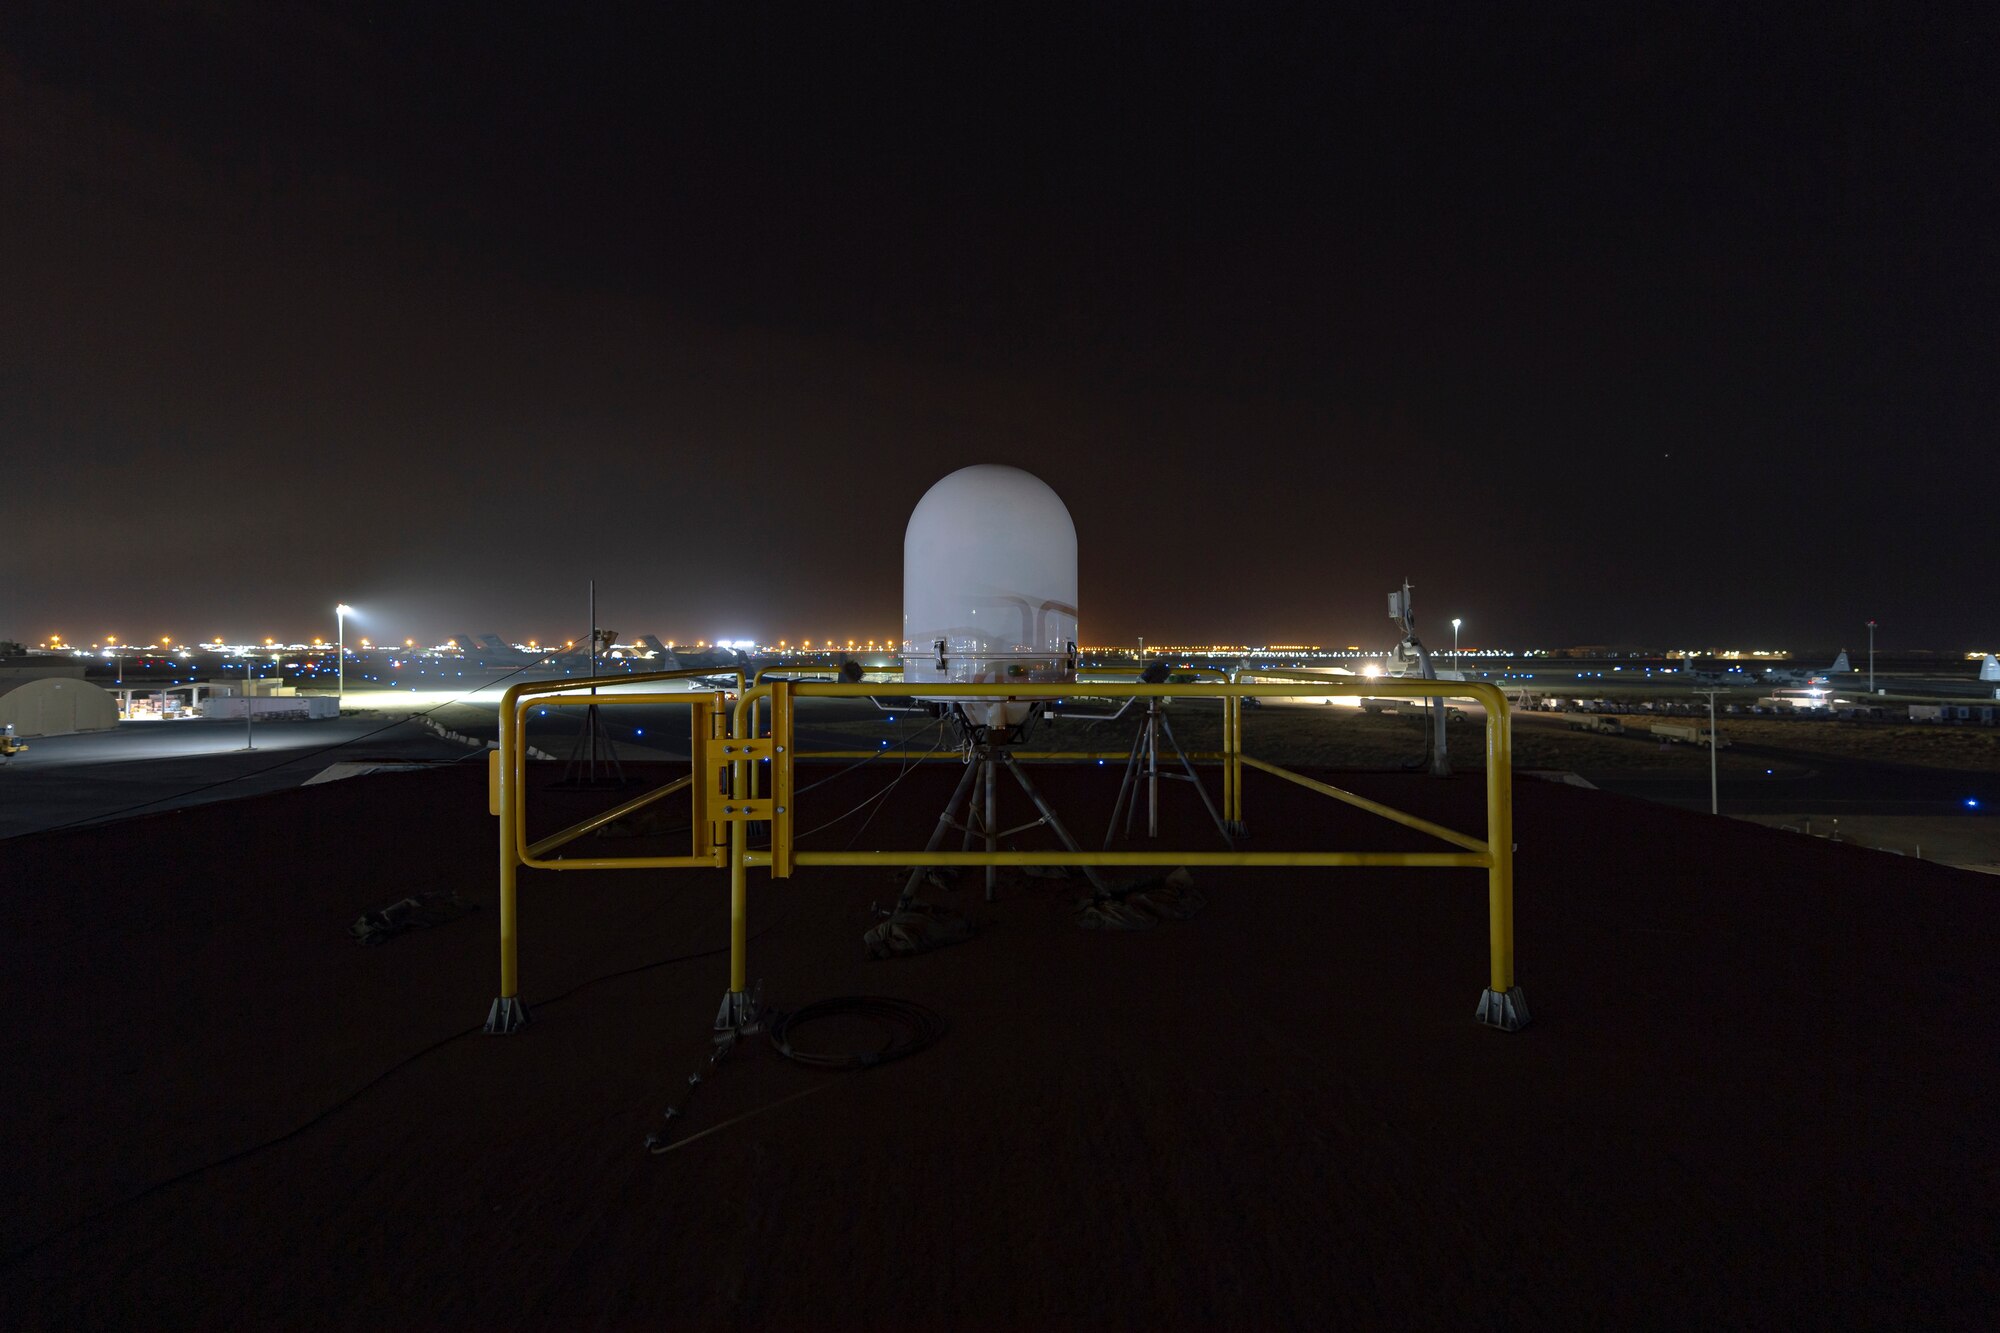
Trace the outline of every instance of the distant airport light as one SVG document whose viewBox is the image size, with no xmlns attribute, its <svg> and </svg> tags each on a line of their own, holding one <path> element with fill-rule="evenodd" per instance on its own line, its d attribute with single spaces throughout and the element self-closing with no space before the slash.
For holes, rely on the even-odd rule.
<svg viewBox="0 0 2000 1333">
<path fill-rule="evenodd" d="M 1969 808 L 1979 808 L 1980 803 L 1977 798 L 1967 797 L 1964 804 Z"/>
</svg>

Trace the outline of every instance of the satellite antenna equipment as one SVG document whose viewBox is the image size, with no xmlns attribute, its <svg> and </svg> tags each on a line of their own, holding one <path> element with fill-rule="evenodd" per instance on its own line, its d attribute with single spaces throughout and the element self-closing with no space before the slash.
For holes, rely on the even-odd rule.
<svg viewBox="0 0 2000 1333">
<path fill-rule="evenodd" d="M 1388 593 L 1389 615 L 1404 636 L 1395 653 L 1400 664 L 1413 656 L 1417 661 L 1420 677 L 1427 680 L 1438 679 L 1429 653 L 1417 633 L 1413 599 L 1413 586 L 1406 576 L 1402 589 Z M 1428 745 L 1430 774 L 1439 777 L 1450 776 L 1447 730 L 1447 714 L 1443 699 L 1426 699 L 1426 706 L 1432 717 L 1432 735 Z"/>
<path fill-rule="evenodd" d="M 1074 683 L 1076 662 L 1077 544 L 1074 523 L 1059 496 L 1041 480 L 1018 468 L 983 463 L 954 471 L 931 487 L 913 511 L 905 533 L 903 661 L 905 680 L 911 683 Z M 933 697 L 981 738 L 1008 744 L 1039 710 L 1038 704 L 997 696 L 986 698 Z"/>
<path fill-rule="evenodd" d="M 1077 664 L 1077 543 L 1074 523 L 1060 497 L 1043 481 L 1020 468 L 980 463 L 960 469 L 936 482 L 917 503 L 905 531 L 902 663 L 907 684 L 1074 684 Z M 1042 711 L 1042 702 L 1005 696 L 925 696 L 918 690 L 914 697 L 931 705 L 957 728 L 967 768 L 939 819 L 925 850 L 936 851 L 953 829 L 995 851 L 1006 835 L 1046 825 L 1068 851 L 1083 851 L 1009 750 Z M 1037 820 L 1003 832 L 998 826 L 998 769 L 1005 768 L 1038 811 Z M 896 912 L 908 911 L 926 872 L 916 866 L 897 901 Z M 1111 891 L 1094 867 L 1084 871 L 1100 897 Z M 987 867 L 986 898 L 994 895 L 995 869 Z"/>
</svg>

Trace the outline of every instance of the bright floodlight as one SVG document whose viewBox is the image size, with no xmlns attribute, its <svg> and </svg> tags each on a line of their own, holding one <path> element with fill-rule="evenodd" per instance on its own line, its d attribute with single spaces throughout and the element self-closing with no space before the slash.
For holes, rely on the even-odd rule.
<svg viewBox="0 0 2000 1333">
<path fill-rule="evenodd" d="M 902 658 L 905 681 L 913 683 L 1072 683 L 1075 678 L 1074 644 L 1077 631 L 1077 545 L 1074 525 L 1063 502 L 1049 486 L 1028 472 L 1008 466 L 984 464 L 962 468 L 937 482 L 918 503 L 906 527 Z M 996 727 L 1015 726 L 1029 715 L 1030 704 L 981 699 L 960 701 L 975 723 Z"/>
</svg>

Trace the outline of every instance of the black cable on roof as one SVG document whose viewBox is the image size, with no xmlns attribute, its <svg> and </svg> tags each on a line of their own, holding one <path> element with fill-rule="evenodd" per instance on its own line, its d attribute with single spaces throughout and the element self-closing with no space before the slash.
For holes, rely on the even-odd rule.
<svg viewBox="0 0 2000 1333">
<path fill-rule="evenodd" d="M 949 1025 L 940 1013 L 913 1002 L 891 997 L 862 995 L 828 998 L 774 1018 L 768 1031 L 771 1044 L 782 1056 L 801 1064 L 823 1069 L 859 1071 L 919 1053 L 945 1035 Z M 882 1043 L 875 1048 L 849 1052 L 802 1049 L 793 1040 L 799 1029 L 813 1023 L 836 1018 L 857 1018 L 874 1023 L 883 1033 Z"/>
</svg>

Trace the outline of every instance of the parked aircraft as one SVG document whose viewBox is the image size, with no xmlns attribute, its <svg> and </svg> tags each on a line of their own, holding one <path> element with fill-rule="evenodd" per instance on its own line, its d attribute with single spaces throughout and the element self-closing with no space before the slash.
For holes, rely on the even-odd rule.
<svg viewBox="0 0 2000 1333">
<path fill-rule="evenodd" d="M 1832 683 L 1832 676 L 1851 673 L 1851 668 L 1847 651 L 1843 649 L 1829 667 L 1818 671 L 1807 669 L 1768 669 L 1763 674 L 1763 679 L 1771 685 L 1827 685 Z"/>
</svg>

